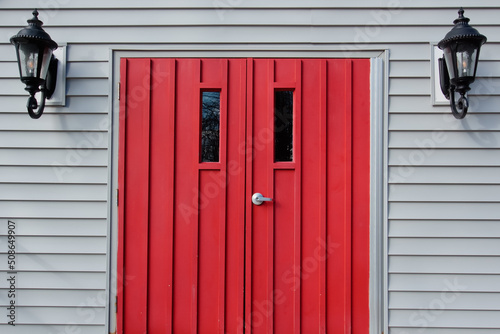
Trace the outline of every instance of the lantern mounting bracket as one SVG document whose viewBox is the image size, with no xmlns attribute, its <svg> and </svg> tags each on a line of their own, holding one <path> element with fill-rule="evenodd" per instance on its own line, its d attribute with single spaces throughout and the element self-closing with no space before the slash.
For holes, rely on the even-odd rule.
<svg viewBox="0 0 500 334">
<path fill-rule="evenodd" d="M 32 86 L 27 86 L 25 89 L 30 93 L 30 97 L 28 98 L 27 107 L 28 113 L 32 119 L 36 119 L 40 118 L 43 113 L 45 106 L 46 99 L 50 99 L 55 91 L 57 74 L 58 62 L 57 58 L 52 55 L 48 70 L 47 77 L 44 84 L 41 85 L 40 88 Z M 41 101 L 39 106 L 35 96 L 36 92 L 41 91 Z"/>
<path fill-rule="evenodd" d="M 53 55 L 52 55 L 48 70 L 48 72 L 45 85 L 46 93 L 46 98 L 50 100 L 55 91 L 56 87 L 56 83 L 58 67 L 58 59 Z"/>
<path fill-rule="evenodd" d="M 468 87 L 464 88 L 465 90 L 460 92 L 457 90 L 455 86 L 450 83 L 449 73 L 448 72 L 446 62 L 444 58 L 438 58 L 439 69 L 440 79 L 440 84 L 441 90 L 446 99 L 450 100 L 450 105 L 452 113 L 456 119 L 463 119 L 466 115 L 468 110 L 469 104 L 467 97 L 465 95 L 466 91 L 471 89 Z M 460 97 L 457 104 L 455 101 L 455 91 L 460 93 Z"/>
</svg>

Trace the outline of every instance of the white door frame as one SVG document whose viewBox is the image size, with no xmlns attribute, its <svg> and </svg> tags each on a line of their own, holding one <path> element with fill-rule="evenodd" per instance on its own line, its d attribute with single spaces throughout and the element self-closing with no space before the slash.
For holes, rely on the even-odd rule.
<svg viewBox="0 0 500 334">
<path fill-rule="evenodd" d="M 378 334 L 387 330 L 388 319 L 387 302 L 387 177 L 388 72 L 389 51 L 384 49 L 344 50 L 337 45 L 275 45 L 216 44 L 210 45 L 138 45 L 122 46 L 110 49 L 110 79 L 109 117 L 108 184 L 108 215 L 107 290 L 109 301 L 107 322 L 108 332 L 116 332 L 116 312 L 117 280 L 122 283 L 123 279 L 117 276 L 118 222 L 117 194 L 118 176 L 119 95 L 120 63 L 121 58 L 256 58 L 371 58 L 370 145 L 370 278 L 369 284 L 370 334 Z"/>
</svg>

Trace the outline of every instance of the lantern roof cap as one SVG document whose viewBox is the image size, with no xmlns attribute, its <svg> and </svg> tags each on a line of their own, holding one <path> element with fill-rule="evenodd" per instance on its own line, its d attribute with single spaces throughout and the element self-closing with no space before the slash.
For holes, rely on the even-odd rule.
<svg viewBox="0 0 500 334">
<path fill-rule="evenodd" d="M 49 34 L 45 32 L 43 28 L 42 29 L 43 22 L 37 18 L 39 14 L 36 8 L 32 13 L 34 17 L 26 21 L 30 24 L 21 30 L 15 35 L 10 38 L 10 42 L 13 44 L 22 43 L 28 43 L 31 41 L 37 41 L 42 44 L 46 45 L 48 47 L 53 50 L 57 49 L 58 46 L 56 42 L 52 40 Z"/>
<path fill-rule="evenodd" d="M 480 34 L 477 30 L 469 25 L 470 19 L 463 16 L 464 12 L 463 8 L 460 8 L 459 12 L 458 10 L 459 17 L 453 21 L 455 25 L 438 44 L 439 49 L 444 49 L 448 43 L 458 40 L 464 39 L 475 40 L 479 41 L 481 45 L 485 43 L 487 39 L 484 35 Z"/>
</svg>

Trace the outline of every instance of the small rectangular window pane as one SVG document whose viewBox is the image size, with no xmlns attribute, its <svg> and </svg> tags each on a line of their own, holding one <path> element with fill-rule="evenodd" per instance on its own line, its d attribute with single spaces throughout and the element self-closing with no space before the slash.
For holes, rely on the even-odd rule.
<svg viewBox="0 0 500 334">
<path fill-rule="evenodd" d="M 274 154 L 275 162 L 288 161 L 293 161 L 293 91 L 285 91 L 281 90 L 279 91 L 275 91 L 274 116 Z"/>
<path fill-rule="evenodd" d="M 201 162 L 219 162 L 219 144 L 220 122 L 220 92 L 202 92 L 201 121 Z"/>
</svg>

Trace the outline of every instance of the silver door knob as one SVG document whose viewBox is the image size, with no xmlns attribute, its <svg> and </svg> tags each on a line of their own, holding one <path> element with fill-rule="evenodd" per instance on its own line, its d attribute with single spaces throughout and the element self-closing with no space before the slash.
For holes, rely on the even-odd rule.
<svg viewBox="0 0 500 334">
<path fill-rule="evenodd" d="M 256 205 L 261 205 L 263 202 L 268 201 L 272 201 L 272 199 L 270 198 L 262 197 L 264 196 L 260 193 L 254 193 L 252 197 L 252 203 Z"/>
</svg>

